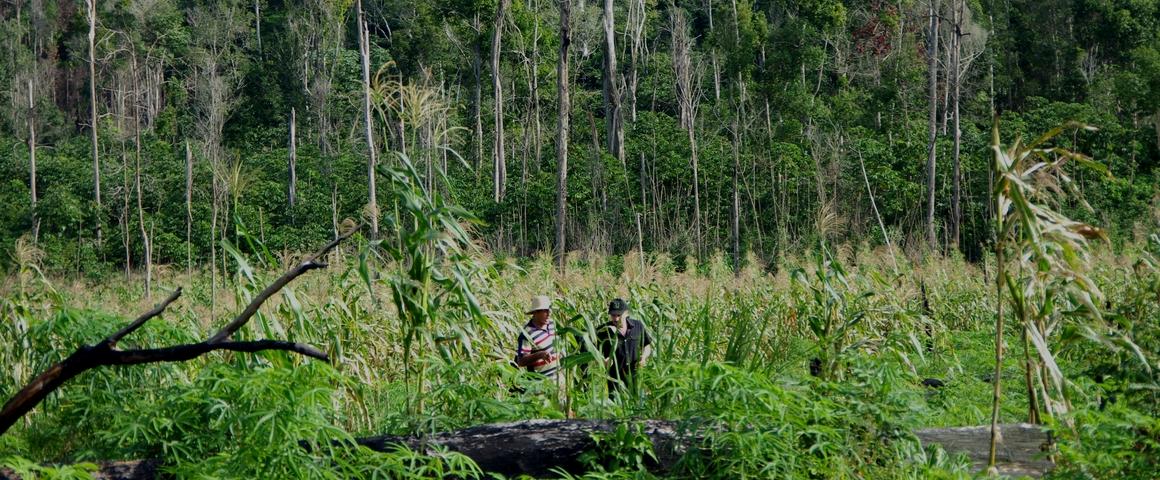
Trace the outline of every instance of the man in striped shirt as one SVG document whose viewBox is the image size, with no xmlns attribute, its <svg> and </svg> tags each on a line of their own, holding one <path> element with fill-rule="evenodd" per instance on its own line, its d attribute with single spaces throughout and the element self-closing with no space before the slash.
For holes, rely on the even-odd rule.
<svg viewBox="0 0 1160 480">
<path fill-rule="evenodd" d="M 533 299 L 531 308 L 526 313 L 532 316 L 519 335 L 515 360 L 519 367 L 548 376 L 555 376 L 559 365 L 559 359 L 563 357 L 563 351 L 556 344 L 556 330 L 551 318 L 550 298 L 546 296 L 537 296 Z"/>
</svg>

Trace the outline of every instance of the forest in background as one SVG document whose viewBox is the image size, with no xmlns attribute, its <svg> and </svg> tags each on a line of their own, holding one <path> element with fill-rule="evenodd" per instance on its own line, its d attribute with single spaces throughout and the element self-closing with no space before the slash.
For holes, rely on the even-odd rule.
<svg viewBox="0 0 1160 480">
<path fill-rule="evenodd" d="M 836 242 L 891 244 L 913 252 L 959 250 L 974 260 L 990 247 L 989 131 L 996 114 L 1006 137 L 1035 136 L 1073 120 L 1099 130 L 1070 129 L 1058 141 L 1107 165 L 1111 176 L 1081 172 L 1075 183 L 1094 210 L 1064 205 L 1078 219 L 1108 228 L 1115 243 L 1137 240 L 1157 197 L 1160 130 L 1160 6 L 1154 1 L 1117 0 L 1009 1 L 593 1 L 432 0 L 411 2 L 126 0 L 116 1 L 5 0 L 0 6 L 0 118 L 0 243 L 7 252 L 23 234 L 41 246 L 48 271 L 92 276 L 165 264 L 175 271 L 225 261 L 218 244 L 248 231 L 274 251 L 303 251 L 334 236 L 343 217 L 379 218 L 371 165 L 413 165 L 429 189 L 477 214 L 477 236 L 498 256 L 564 249 L 619 255 L 634 249 L 705 258 L 717 250 L 732 259 L 755 258 L 775 270 L 785 254 L 813 244 L 821 228 L 840 232 Z"/>
<path fill-rule="evenodd" d="M 565 478 L 967 478 L 984 466 L 1000 467 L 999 425 L 1023 421 L 1050 438 L 1030 455 L 1053 466 L 1046 478 L 1151 478 L 1160 457 L 1160 151 L 1160 6 L 1153 0 L 846 2 L 830 1 L 353 1 L 0 0 L 0 197 L 0 345 L 0 398 L 0 476 L 89 479 L 100 461 L 153 459 L 161 473 L 186 478 L 506 478 L 442 447 L 377 451 L 352 443 L 355 436 L 416 435 L 529 419 L 598 420 L 617 427 L 592 433 Z M 613 393 L 596 340 L 610 298 L 623 297 L 655 338 L 655 354 L 632 387 Z M 560 336 L 563 388 L 510 364 L 529 297 L 549 293 Z M 705 435 L 666 472 L 648 471 L 648 459 L 664 452 L 642 429 L 640 418 L 682 423 Z M 990 453 L 984 462 L 917 438 L 921 429 L 989 424 Z"/>
</svg>

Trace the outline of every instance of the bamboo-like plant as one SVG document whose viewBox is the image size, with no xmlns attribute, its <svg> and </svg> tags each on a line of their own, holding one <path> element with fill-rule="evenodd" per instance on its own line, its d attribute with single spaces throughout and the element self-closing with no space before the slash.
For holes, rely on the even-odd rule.
<svg viewBox="0 0 1160 480">
<path fill-rule="evenodd" d="M 995 348 L 996 361 L 994 377 L 989 473 L 995 473 L 996 445 L 999 437 L 1000 379 L 1004 348 L 1004 305 L 1009 305 L 1023 332 L 1025 355 L 1025 380 L 1029 398 L 1029 420 L 1040 421 L 1040 400 L 1046 415 L 1064 414 L 1070 407 L 1065 378 L 1047 341 L 1065 319 L 1101 319 L 1098 306 L 1103 294 L 1087 273 L 1090 269 L 1089 240 L 1107 238 L 1101 229 L 1072 219 L 1060 212 L 1063 202 L 1070 200 L 1091 208 L 1081 197 L 1066 169 L 1073 163 L 1107 175 L 1107 168 L 1087 156 L 1049 143 L 1065 130 L 1096 130 L 1090 126 L 1070 124 L 1056 128 L 1027 144 L 1019 138 L 1005 148 L 1000 145 L 998 119 L 992 129 L 994 188 L 997 273 L 995 280 L 997 306 Z M 1033 358 L 1030 352 L 1032 344 L 1036 353 Z"/>
<path fill-rule="evenodd" d="M 476 220 L 468 211 L 437 196 L 428 194 L 423 185 L 423 178 L 413 167 L 408 157 L 400 153 L 401 167 L 380 167 L 378 172 L 390 181 L 394 213 L 383 218 L 384 234 L 396 237 L 375 242 L 393 266 L 395 273 L 383 279 L 388 285 L 393 303 L 402 326 L 404 372 L 415 403 L 409 406 L 410 413 L 420 415 L 423 411 L 424 381 L 426 362 L 422 361 L 425 354 L 436 352 L 445 353 L 450 350 L 447 345 L 457 343 L 471 353 L 476 322 L 485 320 L 482 309 L 474 294 L 472 285 L 478 278 L 481 266 L 471 259 L 476 252 L 466 226 Z M 368 287 L 373 282 L 365 254 L 359 270 Z M 413 353 L 421 360 L 416 362 Z"/>
</svg>

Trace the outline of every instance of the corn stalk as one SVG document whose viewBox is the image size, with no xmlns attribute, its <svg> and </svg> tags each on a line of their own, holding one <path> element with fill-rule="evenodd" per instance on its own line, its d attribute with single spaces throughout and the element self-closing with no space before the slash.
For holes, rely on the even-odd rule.
<svg viewBox="0 0 1160 480">
<path fill-rule="evenodd" d="M 1073 200 L 1090 210 L 1090 206 L 1081 197 L 1066 169 L 1072 163 L 1108 175 L 1107 169 L 1087 156 L 1058 146 L 1046 146 L 1064 130 L 1096 130 L 1090 126 L 1070 124 L 1056 128 L 1025 145 L 1019 137 L 1005 149 L 1000 144 L 997 118 L 992 130 L 993 167 L 996 181 L 993 193 L 995 204 L 997 275 L 996 353 L 989 472 L 995 472 L 996 445 L 999 438 L 1000 377 L 1003 354 L 1004 303 L 1010 306 L 1024 333 L 1025 349 L 1035 348 L 1036 356 L 1025 355 L 1025 380 L 1030 402 L 1029 415 L 1031 422 L 1040 420 L 1039 399 L 1048 418 L 1067 413 L 1070 408 L 1066 381 L 1048 341 L 1064 320 L 1074 319 L 1102 320 L 1098 305 L 1103 294 L 1088 274 L 1091 268 L 1090 240 L 1107 238 L 1101 229 L 1071 219 L 1060 211 L 1064 201 Z"/>
</svg>

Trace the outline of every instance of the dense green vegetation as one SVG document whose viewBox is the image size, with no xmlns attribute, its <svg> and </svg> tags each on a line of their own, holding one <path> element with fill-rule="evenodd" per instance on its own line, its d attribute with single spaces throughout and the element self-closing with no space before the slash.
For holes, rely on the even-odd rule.
<svg viewBox="0 0 1160 480">
<path fill-rule="evenodd" d="M 623 157 L 609 150 L 601 4 L 588 1 L 572 5 L 570 56 L 571 124 L 565 248 L 619 255 L 635 248 L 703 258 L 718 249 L 733 257 L 731 223 L 736 185 L 739 258 L 751 251 L 769 267 L 814 242 L 817 212 L 830 207 L 845 225 L 843 238 L 893 242 L 913 250 L 928 249 L 926 208 L 933 201 L 934 248 L 949 253 L 956 245 L 974 261 L 987 249 L 988 133 L 993 110 L 1002 116 L 1007 136 L 1033 136 L 1071 120 L 1100 128 L 1067 135 L 1062 144 L 1087 153 L 1111 169 L 1112 180 L 1083 174 L 1076 180 L 1098 215 L 1074 212 L 1111 230 L 1114 243 L 1130 242 L 1156 196 L 1160 104 L 1160 9 L 1154 1 L 1087 0 L 980 2 L 942 1 L 934 92 L 929 89 L 927 2 L 710 2 L 614 2 L 614 34 L 623 136 Z M 355 6 L 348 1 L 263 2 L 98 2 L 94 35 L 101 198 L 96 198 L 89 121 L 88 22 L 84 2 L 49 0 L 0 4 L 0 62 L 0 89 L 8 100 L 0 105 L 0 200 L 0 244 L 5 251 L 37 224 L 48 270 L 96 275 L 144 265 L 148 237 L 154 265 L 210 264 L 217 237 L 239 218 L 274 250 L 307 248 L 334 234 L 336 219 L 360 216 L 367 202 L 367 149 Z M 494 253 L 527 255 L 552 249 L 556 184 L 558 7 L 549 1 L 434 1 L 368 3 L 370 112 L 379 163 L 397 164 L 402 151 L 429 177 L 447 171 L 458 204 L 467 205 L 484 221 L 478 232 Z M 927 196 L 928 107 L 934 101 L 936 135 L 933 198 Z M 295 200 L 287 198 L 290 113 L 296 112 Z M 29 125 L 37 131 L 36 209 L 31 209 Z M 505 147 L 502 200 L 495 201 L 496 133 Z M 497 9 L 502 11 L 497 83 L 490 65 Z M 953 237 L 955 163 L 960 163 L 959 240 Z M 192 160 L 190 234 L 186 235 L 186 145 Z M 955 106 L 961 114 L 961 159 L 954 152 Z M 495 84 L 500 86 L 504 130 L 497 133 Z M 687 82 L 677 76 L 673 55 L 686 59 Z M 693 185 L 691 141 L 695 141 L 698 179 Z M 955 17 L 963 34 L 953 55 Z"/>
<path fill-rule="evenodd" d="M 186 292 L 166 313 L 122 341 L 123 348 L 163 347 L 205 339 L 297 259 L 356 223 L 364 229 L 329 257 L 330 267 L 290 284 L 237 334 L 238 340 L 283 339 L 322 347 L 330 363 L 280 352 L 210 353 L 192 361 L 96 369 L 68 382 L 0 438 L 0 465 L 26 477 L 85 478 L 99 460 L 156 458 L 181 478 L 486 478 L 472 460 L 449 452 L 373 452 L 344 441 L 364 435 L 427 433 L 527 418 L 667 419 L 700 429 L 706 440 L 670 472 L 680 478 L 965 478 L 970 462 L 916 441 L 916 428 L 1036 421 L 1053 433 L 1054 478 L 1152 478 L 1160 452 L 1160 3 L 1135 0 L 864 2 L 708 1 L 542 2 L 537 0 L 377 2 L 319 1 L 44 1 L 0 3 L 0 109 L 0 345 L 0 397 L 7 398 L 77 347 L 104 339 L 176 286 Z M 622 295 L 651 330 L 657 352 L 635 388 L 609 398 L 604 373 L 584 354 L 567 360 L 563 389 L 509 365 L 527 299 L 550 293 L 568 352 L 592 345 L 608 299 Z M 587 454 L 589 478 L 642 478 L 652 446 L 629 421 Z M 560 7 L 570 7 L 569 36 L 560 28 Z M 560 118 L 561 98 L 571 98 L 570 114 Z M 558 62 L 566 45 L 570 71 Z"/>
<path fill-rule="evenodd" d="M 324 346 L 333 357 L 332 365 L 279 353 L 210 355 L 192 362 L 95 370 L 73 381 L 0 440 L 11 467 L 21 458 L 64 463 L 111 458 L 164 458 L 170 470 L 189 477 L 432 477 L 439 468 L 469 473 L 472 465 L 454 457 L 427 457 L 403 451 L 388 455 L 327 445 L 330 440 L 360 435 L 433 431 L 528 418 L 560 418 L 568 408 L 586 418 L 658 418 L 718 424 L 710 450 L 683 463 L 679 475 L 726 477 L 957 478 L 969 476 L 965 462 L 934 449 L 921 450 L 910 431 L 921 426 L 986 425 L 990 415 L 994 297 L 981 272 L 995 268 L 990 259 L 979 267 L 952 260 L 900 266 L 922 277 L 929 294 L 924 298 L 912 275 L 898 275 L 886 253 L 844 248 L 789 260 L 793 271 L 773 276 L 751 268 L 735 278 L 725 258 L 715 257 L 700 272 L 677 272 L 668 256 L 575 258 L 566 276 L 555 274 L 548 256 L 515 263 L 481 259 L 454 264 L 468 280 L 480 310 L 442 308 L 401 322 L 391 289 L 413 274 L 365 256 L 366 243 L 348 248 L 328 271 L 305 278 L 243 331 L 243 338 L 280 337 Z M 1111 330 L 1136 341 L 1146 362 L 1127 349 L 1100 347 L 1068 331 L 1078 324 L 1063 323 L 1056 357 L 1068 380 L 1073 411 L 1048 422 L 1058 439 L 1056 478 L 1148 478 L 1158 457 L 1156 377 L 1148 370 L 1156 365 L 1160 242 L 1119 257 L 1105 252 L 1092 276 L 1108 296 Z M 576 334 L 568 338 L 572 352 L 602 318 L 605 298 L 624 294 L 657 338 L 657 355 L 643 371 L 639 389 L 606 401 L 603 373 L 569 367 L 565 406 L 556 404 L 555 386 L 509 365 L 525 297 L 555 284 L 559 297 L 553 317 Z M 0 391 L 4 396 L 80 343 L 96 341 L 145 307 L 140 287 L 123 284 L 83 288 L 54 286 L 39 276 L 30 257 L 5 303 L 4 343 L 23 347 L 4 349 L 3 366 L 15 376 Z M 195 340 L 209 330 L 209 277 L 169 274 L 160 283 L 191 285 L 185 297 L 158 321 L 125 340 L 127 346 L 159 346 Z M 1027 398 L 1022 375 L 1024 357 L 1017 327 L 1009 327 L 1010 351 L 1003 368 L 1003 422 L 1025 421 Z M 595 469 L 619 476 L 639 476 L 634 459 L 647 453 L 630 429 L 610 437 Z M 272 275 L 242 266 L 233 279 L 235 301 L 244 301 Z M 833 368 L 818 379 L 808 375 L 808 358 L 832 354 Z M 924 389 L 919 381 L 932 376 L 946 382 L 944 389 Z M 455 285 L 429 284 L 426 292 L 454 294 Z M 858 319 L 842 330 L 822 327 L 831 320 Z M 325 447 L 307 452 L 298 441 Z M 438 339 L 471 338 L 464 343 Z"/>
</svg>

